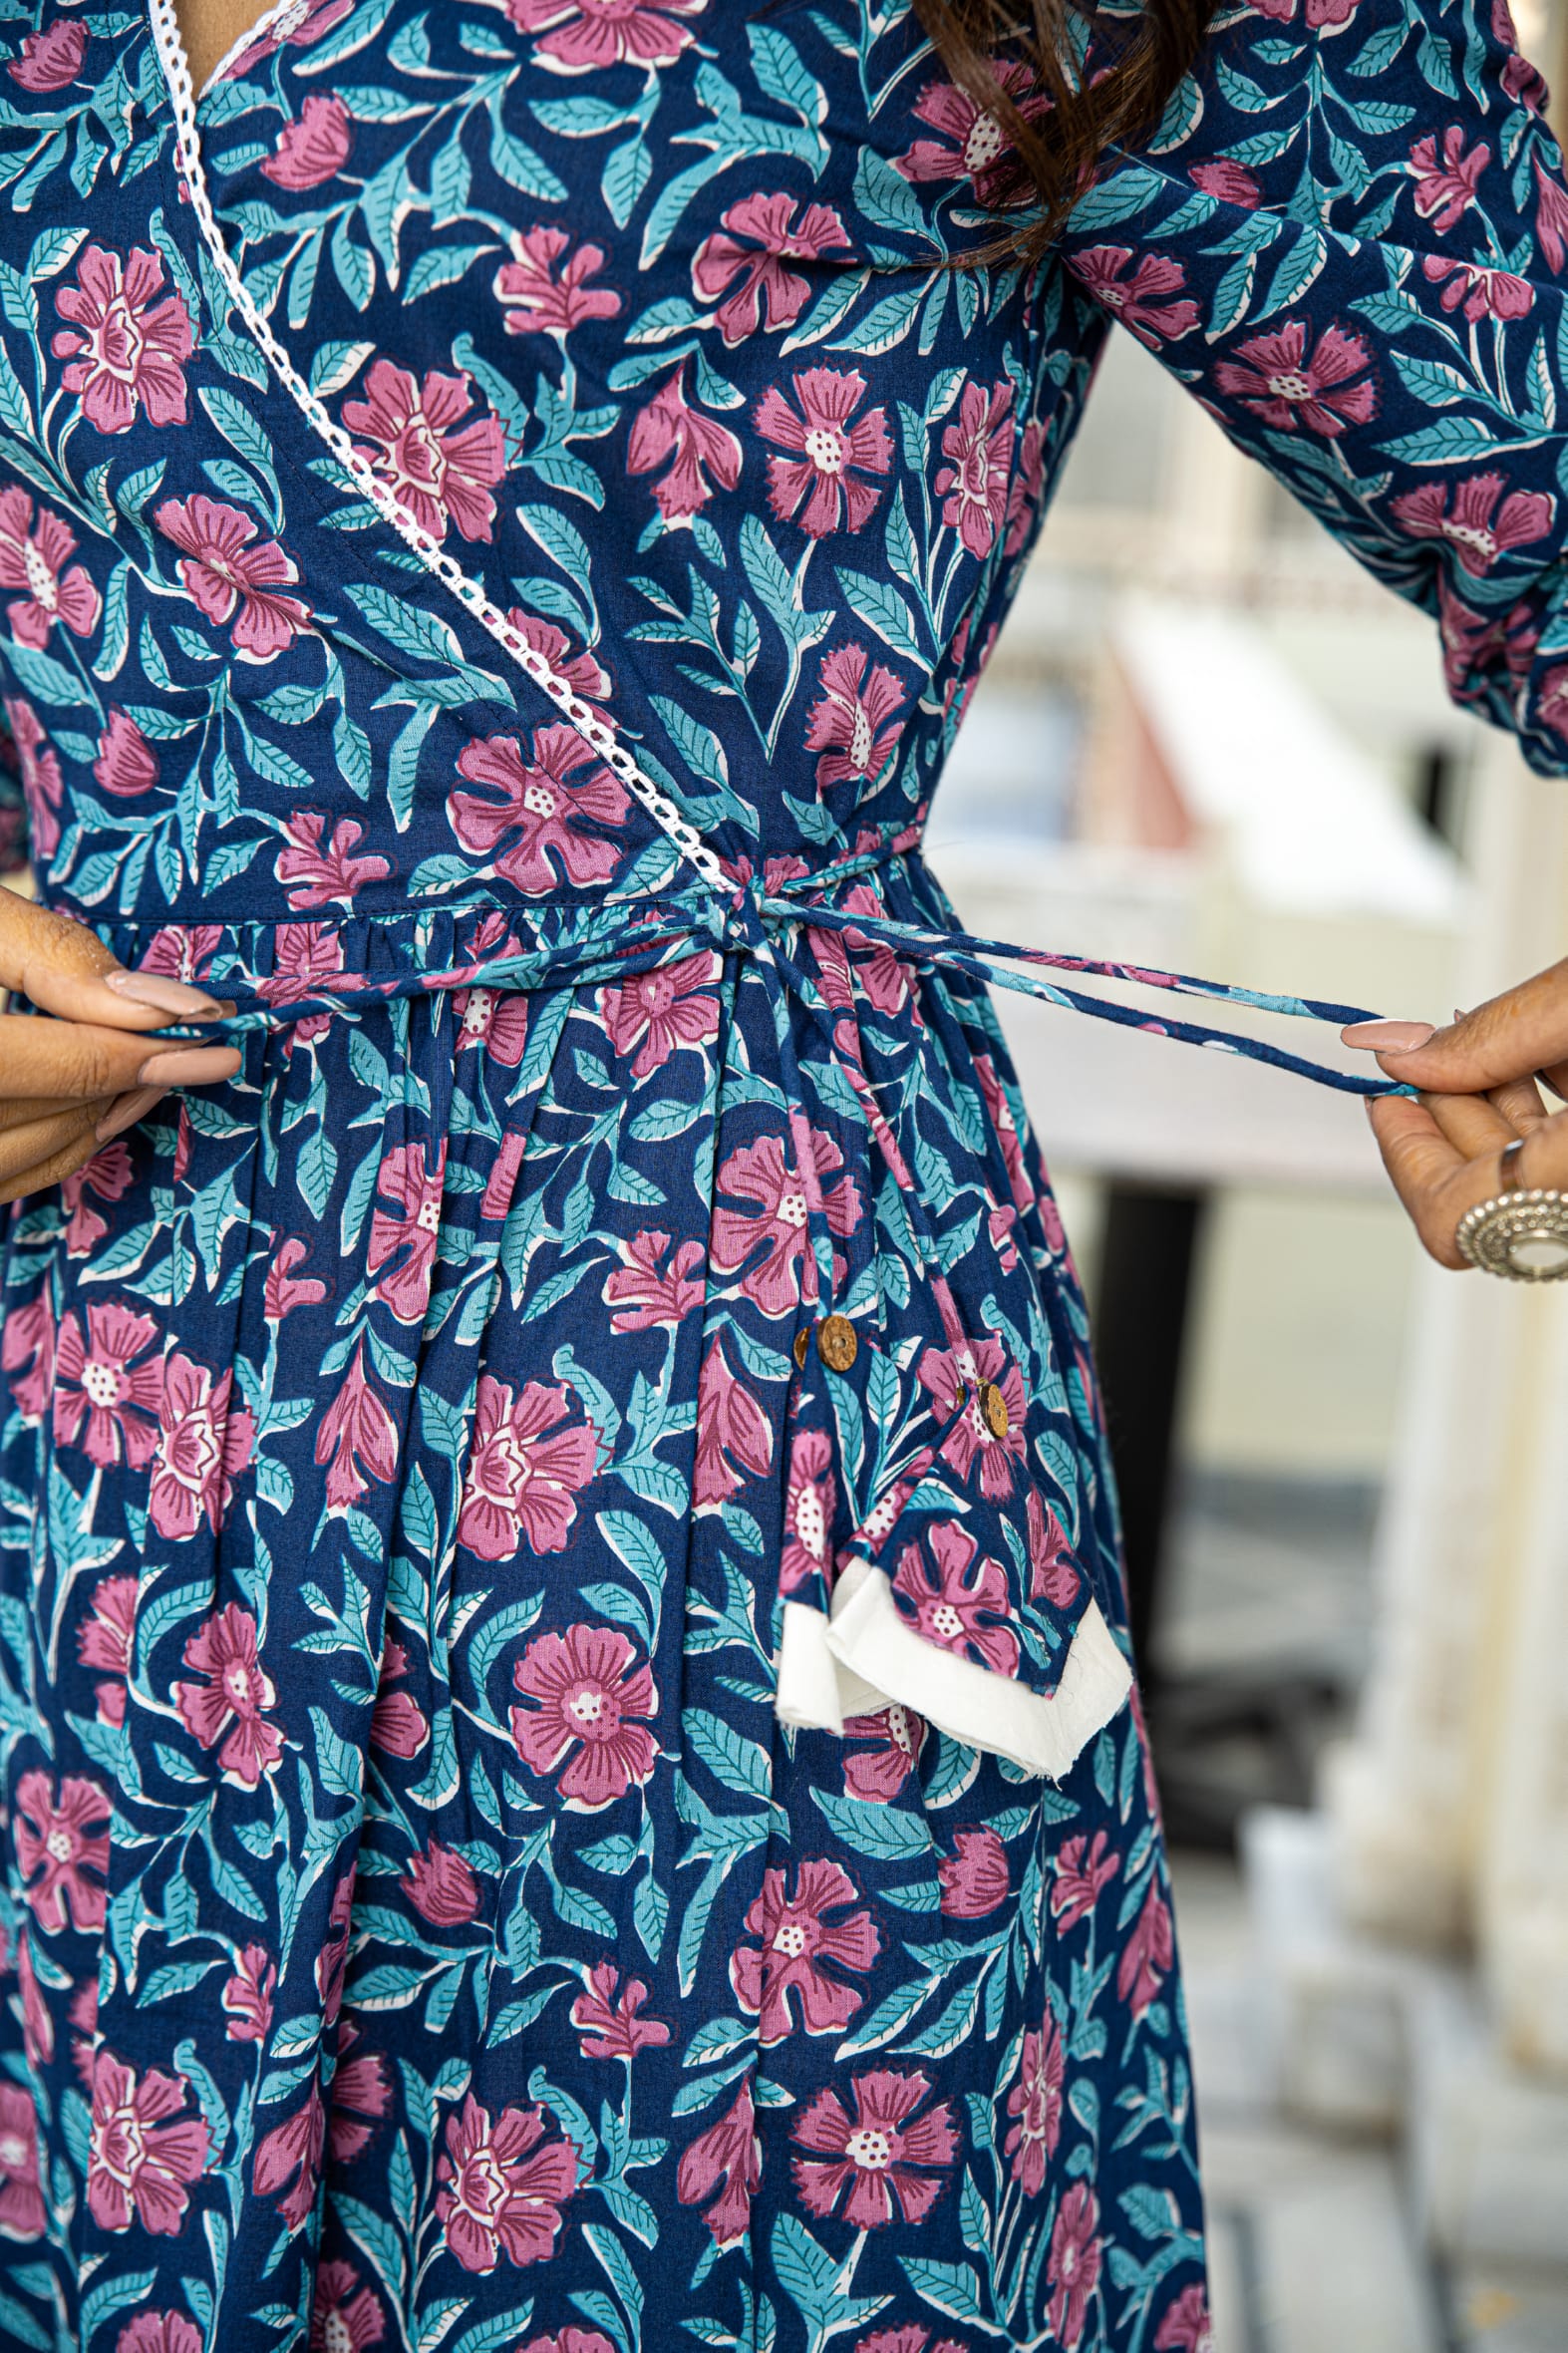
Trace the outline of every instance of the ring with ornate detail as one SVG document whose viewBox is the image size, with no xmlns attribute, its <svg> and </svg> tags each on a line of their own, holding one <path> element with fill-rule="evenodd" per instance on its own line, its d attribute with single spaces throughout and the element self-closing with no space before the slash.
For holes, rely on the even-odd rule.
<svg viewBox="0 0 1568 2353">
<path fill-rule="evenodd" d="M 1455 1231 L 1455 1246 L 1470 1264 L 1503 1278 L 1529 1282 L 1554 1281 L 1568 1276 L 1568 1194 L 1555 1189 L 1539 1188 L 1504 1192 L 1471 1206 L 1462 1216 Z"/>
</svg>

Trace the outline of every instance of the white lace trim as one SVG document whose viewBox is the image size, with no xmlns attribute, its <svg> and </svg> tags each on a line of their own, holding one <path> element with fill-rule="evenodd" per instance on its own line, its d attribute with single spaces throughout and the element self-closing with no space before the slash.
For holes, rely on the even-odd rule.
<svg viewBox="0 0 1568 2353">
<path fill-rule="evenodd" d="M 666 794 L 640 768 L 606 717 L 583 700 L 489 598 L 483 589 L 407 510 L 300 376 L 246 289 L 213 214 L 201 156 L 195 97 L 172 0 L 149 0 L 150 23 L 173 108 L 177 160 L 204 242 L 233 305 L 252 338 L 318 437 L 325 443 L 357 491 L 372 504 L 429 570 L 460 600 L 558 708 L 564 719 L 621 781 L 707 883 L 725 885 L 721 861 Z"/>
<path fill-rule="evenodd" d="M 1030 1772 L 1059 1781 L 1087 1744 L 1123 1707 L 1131 1688 L 1131 1670 L 1097 1602 L 1091 1602 L 1077 1626 L 1055 1694 L 1045 1698 L 1016 1681 L 940 1648 L 916 1633 L 899 1613 L 884 1571 L 854 1560 L 833 1589 L 830 1617 L 803 1604 L 785 1601 L 779 1659 L 777 1712 L 785 1723 L 842 1734 L 846 1719 L 896 1704 L 907 1707 L 961 1743 L 1008 1758 Z"/>
<path fill-rule="evenodd" d="M 254 44 L 267 36 L 280 19 L 301 4 L 301 0 L 272 0 L 259 18 L 243 33 L 235 39 L 210 72 L 198 96 L 203 99 L 232 69 L 235 60 Z"/>
</svg>

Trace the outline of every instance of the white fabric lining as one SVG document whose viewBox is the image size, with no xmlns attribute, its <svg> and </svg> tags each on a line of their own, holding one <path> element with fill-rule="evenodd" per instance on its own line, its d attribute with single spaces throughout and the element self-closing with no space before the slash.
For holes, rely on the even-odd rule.
<svg viewBox="0 0 1568 2353">
<path fill-rule="evenodd" d="M 1055 1694 L 1047 1699 L 1008 1677 L 933 1645 L 914 1632 L 897 1610 L 885 1572 L 859 1559 L 848 1564 L 833 1591 L 830 1617 L 801 1603 L 785 1601 L 779 1662 L 778 1714 L 787 1723 L 841 1733 L 846 1719 L 897 1703 L 909 1708 L 958 1741 L 1001 1756 L 1054 1781 L 1062 1779 L 1089 1741 L 1119 1711 L 1131 1692 L 1132 1672 L 1097 1602 L 1091 1601 L 1072 1639 Z"/>
</svg>

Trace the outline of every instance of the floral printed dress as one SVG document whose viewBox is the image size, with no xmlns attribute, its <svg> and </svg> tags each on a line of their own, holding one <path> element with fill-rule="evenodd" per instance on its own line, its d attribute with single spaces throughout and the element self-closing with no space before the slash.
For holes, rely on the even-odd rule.
<svg viewBox="0 0 1568 2353">
<path fill-rule="evenodd" d="M 1272 0 L 1221 12 L 1199 69 L 1140 152 L 1115 156 L 1043 266 L 943 267 L 988 234 L 1013 168 L 997 127 L 946 81 L 902 0 L 286 0 L 192 98 L 170 9 L 0 0 L 0 677 L 21 790 L 7 848 L 122 956 L 231 997 L 240 1075 L 162 1106 L 7 1223 L 0 1448 L 0 1713 L 6 1821 L 0 2341 L 97 2353 L 658 2353 L 690 2342 L 751 2353 L 1197 2353 L 1209 2343 L 1192 2108 L 1164 1862 L 1126 1652 L 1115 1524 L 1080 1291 L 984 987 L 986 945 L 961 937 L 919 857 L 925 810 L 1117 316 L 1376 570 L 1439 620 L 1451 687 L 1561 768 L 1568 715 L 1561 433 L 1568 194 L 1502 0 Z"/>
</svg>

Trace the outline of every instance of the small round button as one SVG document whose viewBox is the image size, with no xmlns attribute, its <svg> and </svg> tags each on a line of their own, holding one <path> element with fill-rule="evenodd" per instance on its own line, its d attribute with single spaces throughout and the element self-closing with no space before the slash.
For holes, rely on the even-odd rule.
<svg viewBox="0 0 1568 2353">
<path fill-rule="evenodd" d="M 1002 1390 L 996 1383 L 984 1382 L 978 1386 L 977 1398 L 982 1416 L 991 1435 L 999 1441 L 1007 1437 L 1010 1426 L 1009 1408 Z"/>
<path fill-rule="evenodd" d="M 803 1326 L 795 1335 L 792 1345 L 793 1358 L 797 1369 L 803 1370 L 805 1364 L 808 1341 L 808 1332 Z"/>
<path fill-rule="evenodd" d="M 816 1328 L 816 1347 L 821 1362 L 834 1372 L 845 1373 L 854 1365 L 858 1351 L 858 1340 L 853 1326 L 845 1316 L 834 1313 L 822 1319 Z"/>
</svg>

